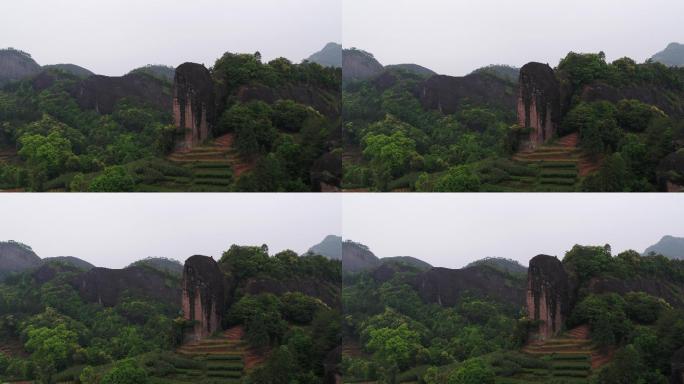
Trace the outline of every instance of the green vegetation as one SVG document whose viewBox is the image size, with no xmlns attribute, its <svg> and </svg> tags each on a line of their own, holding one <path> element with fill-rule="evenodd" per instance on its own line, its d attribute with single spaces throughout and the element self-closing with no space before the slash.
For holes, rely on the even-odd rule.
<svg viewBox="0 0 684 384">
<path fill-rule="evenodd" d="M 607 64 L 604 54 L 583 54 L 569 53 L 558 65 L 555 72 L 563 90 L 562 115 L 557 139 L 578 135 L 578 143 L 568 140 L 553 140 L 531 152 L 519 152 L 521 141 L 531 132 L 516 125 L 515 110 L 464 101 L 452 115 L 425 109 L 421 105 L 418 91 L 422 78 L 408 73 L 392 72 L 396 82 L 381 85 L 373 79 L 345 84 L 343 91 L 343 129 L 345 148 L 343 185 L 346 189 L 438 191 L 655 191 L 660 187 L 656 171 L 661 159 L 681 147 L 684 128 L 681 112 L 684 107 L 684 70 L 650 62 L 638 64 L 626 57 Z M 511 98 L 515 97 L 516 69 L 503 66 L 491 66 L 474 72 L 482 76 L 492 76 L 510 82 Z M 596 87 L 598 96 L 591 98 L 581 92 L 586 87 Z M 617 102 L 611 98 L 622 90 L 626 96 Z"/>
<path fill-rule="evenodd" d="M 225 53 L 210 70 L 217 94 L 216 122 L 212 133 L 215 139 L 230 133 L 235 139 L 217 143 L 211 142 L 188 153 L 170 155 L 180 137 L 172 123 L 170 111 L 160 110 L 139 99 L 121 99 L 110 115 L 81 109 L 72 95 L 82 79 L 62 71 L 52 73 L 56 80 L 48 87 L 36 87 L 31 79 L 11 83 L 0 89 L 0 189 L 16 189 L 36 191 L 311 191 L 321 187 L 312 183 L 311 171 L 315 161 L 324 154 L 335 150 L 335 130 L 338 126 L 340 69 L 326 68 L 314 63 L 293 64 L 282 57 L 263 64 L 259 55 Z M 159 82 L 166 98 L 172 99 L 169 67 L 149 66 L 131 71 Z M 240 95 L 249 90 L 255 95 L 245 98 Z M 260 99 L 276 101 L 267 103 Z"/>
<path fill-rule="evenodd" d="M 267 246 L 254 247 L 233 245 L 223 256 L 219 264 L 227 279 L 235 284 L 230 291 L 230 305 L 226 311 L 223 325 L 227 329 L 197 343 L 182 344 L 184 330 L 194 325 L 181 318 L 179 302 L 168 303 L 146 297 L 143 293 L 121 292 L 119 301 L 112 307 L 86 302 L 72 284 L 82 270 L 62 264 L 53 266 L 54 276 L 46 281 L 32 270 L 7 277 L 0 285 L 0 381 L 31 380 L 40 383 L 77 382 L 94 384 L 214 383 L 292 383 L 323 384 L 327 355 L 341 343 L 341 320 L 338 307 L 341 263 L 316 255 L 300 256 L 287 250 L 270 257 Z M 163 260 L 151 259 L 133 264 L 165 277 L 167 287 L 180 290 L 180 280 L 176 270 L 167 270 L 158 265 Z M 269 293 L 270 287 L 290 278 L 297 288 L 280 293 Z M 264 289 L 248 291 L 245 286 L 256 280 L 263 281 Z M 310 285 L 321 293 L 321 298 L 307 295 L 295 289 L 306 290 Z"/>
<path fill-rule="evenodd" d="M 418 271 L 403 271 L 384 283 L 373 278 L 372 271 L 345 275 L 342 294 L 345 311 L 344 328 L 343 381 L 350 383 L 370 382 L 385 383 L 498 383 L 515 384 L 538 383 L 608 384 L 629 383 L 667 383 L 672 355 L 684 345 L 684 312 L 666 300 L 681 304 L 682 298 L 680 288 L 684 282 L 684 262 L 657 255 L 641 256 L 636 251 L 625 251 L 614 257 L 609 246 L 576 246 L 564 256 L 563 264 L 573 280 L 578 282 L 575 301 L 563 332 L 559 335 L 542 343 L 528 342 L 528 336 L 539 324 L 528 319 L 523 308 L 516 307 L 514 303 L 502 303 L 493 298 L 475 297 L 464 291 L 460 300 L 453 307 L 427 303 L 420 299 L 418 291 L 409 283 Z M 595 283 L 598 279 L 621 282 L 638 281 L 645 287 L 652 283 L 668 286 L 674 296 L 655 297 L 643 291 L 619 290 L 597 293 L 590 288 L 590 281 Z M 524 288 L 524 280 L 509 274 L 512 283 Z M 502 267 L 499 272 L 519 274 L 518 269 L 508 270 Z M 480 267 L 491 267 L 484 261 Z M 511 264 L 504 259 L 497 262 Z"/>
</svg>

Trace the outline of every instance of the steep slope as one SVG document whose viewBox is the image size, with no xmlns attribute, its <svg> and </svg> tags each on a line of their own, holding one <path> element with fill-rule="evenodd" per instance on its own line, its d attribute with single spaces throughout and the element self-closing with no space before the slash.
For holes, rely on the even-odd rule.
<svg viewBox="0 0 684 384">
<path fill-rule="evenodd" d="M 354 242 L 350 240 L 347 240 L 342 243 L 342 269 L 346 272 L 359 272 L 369 270 L 381 264 L 380 259 L 371 252 L 369 248 L 362 244 Z"/>
<path fill-rule="evenodd" d="M 44 65 L 42 68 L 45 70 L 55 70 L 62 71 L 75 76 L 84 79 L 95 74 L 91 71 L 78 65 L 66 63 L 67 64 L 60 64 Z"/>
<path fill-rule="evenodd" d="M 31 55 L 25 52 L 11 48 L 0 50 L 0 87 L 10 82 L 24 79 L 37 74 L 41 71 L 41 67 L 31 57 Z"/>
<path fill-rule="evenodd" d="M 0 242 L 0 279 L 1 279 L 11 273 L 24 271 L 28 269 L 40 266 L 41 260 L 30 247 L 24 244 L 9 240 L 11 241 Z"/>
<path fill-rule="evenodd" d="M 332 235 L 328 235 L 319 243 L 311 247 L 306 253 L 313 254 L 317 254 L 334 260 L 338 260 L 342 259 L 342 239 L 340 236 Z"/>
<path fill-rule="evenodd" d="M 348 82 L 366 80 L 381 73 L 384 68 L 374 57 L 371 53 L 354 48 L 350 49 L 344 49 L 342 53 L 342 78 L 343 82 Z"/>
<path fill-rule="evenodd" d="M 338 68 L 342 66 L 342 48 L 341 44 L 331 42 L 326 44 L 324 48 L 308 57 L 307 61 L 319 64 L 323 66 L 334 67 L 338 67 Z"/>
<path fill-rule="evenodd" d="M 677 259 L 684 260 L 684 237 L 676 237 L 667 235 L 665 236 L 655 244 L 648 247 L 643 253 L 643 255 L 648 255 L 652 253 L 660 254 L 669 258 L 673 259 Z"/>
<path fill-rule="evenodd" d="M 672 42 L 662 51 L 659 52 L 652 56 L 651 60 L 657 62 L 661 63 L 668 66 L 676 66 L 680 67 L 684 66 L 684 45 L 676 42 Z"/>
</svg>

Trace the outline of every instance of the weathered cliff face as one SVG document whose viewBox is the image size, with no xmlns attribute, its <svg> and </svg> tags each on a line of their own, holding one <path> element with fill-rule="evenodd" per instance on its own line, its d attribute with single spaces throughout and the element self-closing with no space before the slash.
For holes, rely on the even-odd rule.
<svg viewBox="0 0 684 384">
<path fill-rule="evenodd" d="M 529 262 L 526 302 L 528 315 L 531 320 L 541 321 L 537 333 L 531 337 L 543 340 L 553 337 L 559 333 L 571 309 L 571 297 L 572 291 L 569 278 L 560 260 L 554 257 L 546 255 L 538 255 Z"/>
<path fill-rule="evenodd" d="M 221 329 L 222 315 L 224 311 L 226 291 L 223 276 L 218 265 L 211 257 L 196 255 L 186 260 L 183 271 L 182 290 L 182 305 L 183 315 L 186 320 L 195 321 L 194 328 L 183 337 L 187 340 L 200 340 Z"/>
<path fill-rule="evenodd" d="M 632 85 L 617 87 L 601 82 L 597 82 L 584 86 L 579 97 L 584 101 L 591 102 L 604 100 L 614 103 L 624 99 L 637 100 L 641 102 L 655 106 L 670 116 L 679 117 L 684 117 L 684 106 L 681 101 L 684 96 L 684 92 L 672 89 L 666 89 L 652 85 Z"/>
<path fill-rule="evenodd" d="M 214 120 L 215 109 L 213 83 L 209 71 L 203 65 L 189 62 L 180 65 L 175 72 L 173 87 L 173 111 L 174 123 L 177 128 L 179 136 L 176 143 L 177 149 L 190 149 L 211 137 L 211 131 Z"/>
<path fill-rule="evenodd" d="M 486 266 L 475 266 L 467 268 L 459 269 L 433 268 L 415 277 L 409 282 L 418 292 L 420 297 L 426 302 L 439 304 L 447 307 L 456 305 L 461 297 L 465 293 L 487 298 L 520 309 L 525 303 L 525 295 L 524 280 L 517 281 L 503 273 Z"/>
<path fill-rule="evenodd" d="M 684 384 L 684 348 L 681 348 L 674 354 L 671 360 L 671 374 L 670 383 L 675 384 Z"/>
<path fill-rule="evenodd" d="M 161 110 L 171 111 L 171 99 L 166 85 L 162 82 L 149 76 L 137 74 L 130 74 L 120 77 L 112 77 L 97 75 L 91 76 L 74 85 L 69 91 L 71 95 L 82 109 L 91 109 L 103 114 L 108 114 L 112 113 L 117 102 L 124 98 L 134 99 L 153 106 Z"/>
<path fill-rule="evenodd" d="M 359 272 L 372 269 L 380 265 L 380 259 L 376 256 L 364 245 L 350 241 L 344 241 L 342 244 L 342 269 L 346 272 Z"/>
<path fill-rule="evenodd" d="M 681 294 L 684 289 L 684 284 L 674 282 L 663 279 L 638 277 L 627 279 L 621 279 L 606 277 L 602 278 L 595 278 L 590 281 L 587 287 L 587 291 L 594 294 L 611 293 L 616 293 L 620 295 L 625 295 L 631 292 L 644 292 L 652 296 L 660 298 L 666 301 L 674 307 L 684 309 L 684 298 Z"/>
<path fill-rule="evenodd" d="M 340 285 L 314 279 L 299 280 L 297 279 L 276 279 L 265 277 L 263 278 L 253 278 L 246 281 L 242 287 L 242 291 L 247 294 L 256 295 L 263 293 L 270 293 L 279 296 L 289 292 L 299 292 L 319 299 L 332 308 L 341 308 L 341 296 Z"/>
<path fill-rule="evenodd" d="M 123 269 L 110 269 L 97 267 L 72 278 L 69 283 L 76 289 L 83 300 L 93 303 L 98 303 L 104 306 L 109 307 L 117 305 L 125 291 L 137 297 L 138 296 L 180 306 L 180 287 L 167 285 L 165 277 L 161 274 L 146 268 L 136 267 L 131 267 Z"/>
<path fill-rule="evenodd" d="M 455 77 L 443 75 L 433 76 L 420 83 L 414 92 L 425 109 L 438 110 L 446 114 L 455 113 L 465 103 L 491 106 L 497 108 L 513 111 L 516 103 L 516 95 L 514 87 L 511 83 L 491 75 L 475 73 L 462 77 Z"/>
<path fill-rule="evenodd" d="M 545 64 L 531 62 L 521 68 L 520 73 L 517 106 L 518 124 L 522 127 L 531 129 L 528 141 L 522 145 L 528 149 L 533 149 L 549 140 L 557 133 L 561 118 L 560 85 L 552 68 Z"/>
</svg>

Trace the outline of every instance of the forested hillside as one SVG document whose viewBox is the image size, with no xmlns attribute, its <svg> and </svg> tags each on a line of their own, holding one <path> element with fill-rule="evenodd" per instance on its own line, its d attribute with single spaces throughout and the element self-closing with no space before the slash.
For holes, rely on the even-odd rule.
<svg viewBox="0 0 684 384">
<path fill-rule="evenodd" d="M 483 263 L 459 270 L 437 268 L 424 272 L 404 268 L 390 273 L 381 266 L 374 271 L 344 275 L 343 302 L 345 308 L 343 372 L 344 383 L 423 383 L 432 384 L 455 383 L 512 384 L 535 383 L 668 383 L 670 377 L 680 377 L 684 347 L 684 262 L 657 255 L 641 256 L 635 250 L 612 255 L 609 246 L 576 246 L 567 252 L 561 261 L 551 256 L 537 256 L 531 261 L 529 275 L 512 274 Z M 552 332 L 550 324 L 540 318 L 555 319 L 561 327 Z M 538 292 L 536 285 L 546 279 L 543 290 Z M 542 337 L 544 330 L 549 332 L 549 337 Z"/>
<path fill-rule="evenodd" d="M 86 271 L 64 263 L 49 263 L 9 275 L 0 285 L 0 381 L 34 381 L 38 383 L 57 383 L 76 382 L 93 384 L 158 383 L 326 383 L 338 373 L 340 334 L 340 263 L 315 255 L 300 256 L 289 250 L 270 255 L 266 246 L 234 246 L 224 252 L 218 263 L 226 294 L 220 329 L 199 342 L 187 341 L 187 334 L 195 325 L 182 310 L 182 288 L 194 282 L 186 282 L 187 266 L 182 279 L 176 272 L 149 266 L 150 259 L 119 270 L 96 267 Z"/>
<path fill-rule="evenodd" d="M 341 178 L 340 141 L 340 94 L 341 70 L 310 63 L 295 64 L 282 57 L 263 64 L 260 54 L 224 54 L 207 72 L 210 84 L 206 85 L 210 98 L 202 101 L 207 137 L 189 147 L 182 145 L 189 135 L 178 119 L 186 114 L 178 109 L 174 118 L 174 103 L 186 97 L 177 90 L 184 86 L 199 87 L 189 79 L 174 79 L 173 69 L 163 66 L 146 66 L 121 77 L 73 75 L 73 71 L 58 69 L 42 69 L 26 54 L 19 51 L 9 51 L 0 55 L 0 189 L 42 191 L 314 191 L 338 189 Z"/>
<path fill-rule="evenodd" d="M 343 68 L 346 78 L 343 92 L 344 188 L 348 190 L 413 191 L 674 191 L 682 189 L 684 168 L 684 70 L 652 62 L 639 64 L 626 57 L 608 64 L 604 54 L 584 54 L 570 53 L 553 69 L 533 71 L 530 67 L 524 78 L 515 67 L 495 66 L 482 68 L 464 77 L 433 76 L 426 79 L 412 73 L 383 70 L 370 54 L 357 50 L 345 61 L 350 69 Z M 522 89 L 545 86 L 548 98 L 535 100 L 523 98 Z M 546 124 L 551 134 L 538 143 L 529 144 L 528 138 Z M 525 115 L 525 111 L 542 111 L 548 107 L 554 111 L 548 121 L 535 120 L 543 115 Z"/>
</svg>

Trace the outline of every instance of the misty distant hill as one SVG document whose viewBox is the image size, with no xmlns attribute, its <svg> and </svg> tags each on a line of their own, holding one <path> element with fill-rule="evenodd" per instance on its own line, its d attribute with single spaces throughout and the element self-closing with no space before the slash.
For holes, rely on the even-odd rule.
<svg viewBox="0 0 684 384">
<path fill-rule="evenodd" d="M 306 253 L 313 254 L 317 254 L 334 260 L 338 260 L 342 259 L 342 239 L 340 236 L 332 235 L 328 235 L 319 243 L 311 247 Z"/>
<path fill-rule="evenodd" d="M 5 49 L 0 49 L 0 87 L 10 82 L 17 81 L 38 74 L 42 69 L 40 65 L 32 58 L 30 54 L 13 48 L 9 48 Z"/>
<path fill-rule="evenodd" d="M 151 76 L 157 79 L 167 82 L 173 82 L 175 74 L 175 68 L 170 66 L 162 65 L 146 65 L 146 66 L 134 69 L 129 72 L 129 74 L 146 74 Z"/>
<path fill-rule="evenodd" d="M 340 68 L 342 65 L 342 48 L 341 44 L 331 42 L 326 44 L 324 48 L 308 57 L 307 61 L 319 64 L 323 66 Z"/>
<path fill-rule="evenodd" d="M 62 71 L 80 78 L 83 79 L 88 77 L 94 75 L 94 73 L 87 69 L 74 64 L 70 64 L 60 64 L 44 65 L 42 68 L 45 70 L 55 70 Z"/>
<path fill-rule="evenodd" d="M 511 82 L 518 82 L 519 78 L 520 68 L 515 67 L 506 65 L 490 65 L 485 67 L 479 68 L 472 72 L 474 74 L 488 74 L 497 77 L 497 78 Z"/>
<path fill-rule="evenodd" d="M 655 54 L 651 59 L 656 62 L 659 62 L 665 65 L 669 66 L 684 67 L 684 44 L 673 42 L 668 45 L 664 50 Z"/>
<path fill-rule="evenodd" d="M 146 267 L 154 269 L 177 277 L 181 277 L 183 272 L 183 264 L 178 260 L 161 257 L 149 257 L 144 259 L 136 261 L 132 263 L 125 268 L 138 267 Z"/>
<path fill-rule="evenodd" d="M 0 280 L 12 273 L 16 272 L 20 272 L 40 266 L 42 262 L 39 256 L 34 252 L 30 246 L 22 243 L 10 240 L 0 242 Z"/>
<path fill-rule="evenodd" d="M 397 256 L 393 257 L 385 257 L 380 259 L 380 261 L 383 265 L 392 263 L 408 265 L 409 266 L 414 267 L 422 271 L 424 271 L 432 268 L 432 265 L 424 261 L 414 257 L 408 256 Z"/>
<path fill-rule="evenodd" d="M 47 257 L 42 259 L 42 264 L 49 264 L 55 262 L 72 266 L 78 269 L 87 271 L 95 267 L 95 266 L 88 262 L 79 258 L 71 256 L 59 256 L 55 257 Z"/>
<path fill-rule="evenodd" d="M 656 254 L 660 254 L 669 258 L 673 259 L 677 259 L 684 260 L 684 238 L 666 235 L 657 243 L 648 247 L 643 253 L 644 255 L 648 255 L 652 253 Z"/>
<path fill-rule="evenodd" d="M 388 65 L 383 68 L 389 70 L 396 69 L 406 71 L 420 76 L 427 77 L 432 76 L 438 74 L 430 69 L 417 64 L 396 64 L 392 65 Z"/>
<path fill-rule="evenodd" d="M 511 259 L 496 257 L 488 257 L 470 263 L 464 268 L 467 268 L 486 265 L 500 271 L 505 272 L 512 274 L 527 274 L 527 268 L 519 263 L 519 262 Z"/>
<path fill-rule="evenodd" d="M 342 53 L 342 73 L 343 82 L 366 80 L 379 74 L 384 70 L 383 65 L 378 62 L 371 53 L 355 48 L 344 49 Z"/>
</svg>

